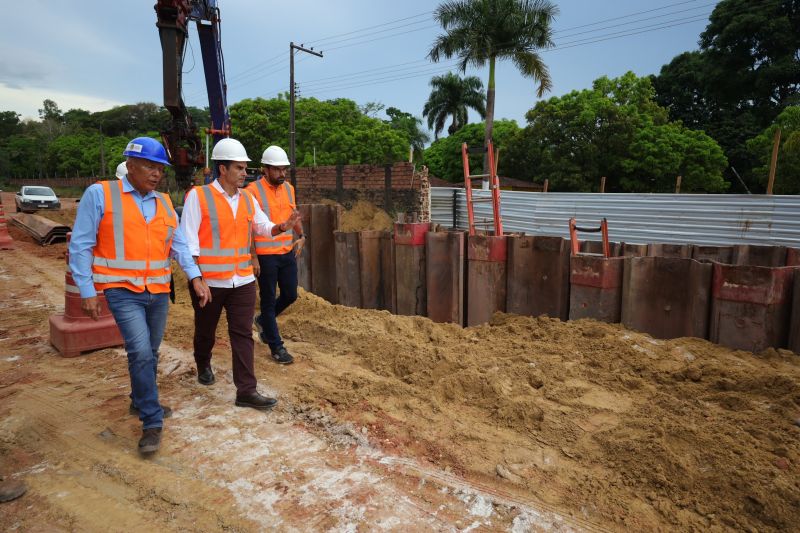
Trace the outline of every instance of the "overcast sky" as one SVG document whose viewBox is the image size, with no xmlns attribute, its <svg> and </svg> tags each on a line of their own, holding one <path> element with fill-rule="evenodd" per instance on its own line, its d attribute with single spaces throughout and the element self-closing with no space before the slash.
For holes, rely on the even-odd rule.
<svg viewBox="0 0 800 533">
<path fill-rule="evenodd" d="M 296 57 L 296 78 L 301 95 L 323 99 L 346 97 L 360 103 L 379 102 L 420 116 L 429 92 L 429 78 L 447 72 L 453 62 L 431 63 L 425 57 L 439 31 L 431 15 L 438 2 L 427 0 L 350 0 L 324 1 L 219 0 L 222 22 L 222 43 L 227 75 L 229 105 L 245 98 L 270 97 L 288 89 L 288 45 L 291 40 L 323 51 L 324 57 Z M 54 99 L 63 111 L 76 107 L 94 111 L 142 101 L 163 103 L 160 44 L 152 0 L 129 2 L 94 0 L 12 2 L 5 0 L 4 28 L 0 35 L 0 110 L 13 110 L 33 119 L 45 98 Z M 618 76 L 631 69 L 639 76 L 656 73 L 677 54 L 698 48 L 697 41 L 716 2 L 705 0 L 557 0 L 560 12 L 554 24 L 556 49 L 542 53 L 553 78 L 553 89 L 545 98 L 587 88 L 599 75 Z M 509 62 L 498 64 L 496 118 L 511 118 L 524 125 L 524 114 L 537 102 L 533 81 L 522 77 Z M 184 96 L 188 105 L 208 106 L 196 30 L 192 24 L 184 68 Z M 486 83 L 487 71 L 468 69 L 466 74 L 479 76 Z"/>
</svg>

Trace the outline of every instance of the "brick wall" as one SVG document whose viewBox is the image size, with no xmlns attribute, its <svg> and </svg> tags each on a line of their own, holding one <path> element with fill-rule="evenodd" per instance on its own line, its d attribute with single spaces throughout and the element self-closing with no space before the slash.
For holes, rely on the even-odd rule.
<svg viewBox="0 0 800 533">
<path fill-rule="evenodd" d="M 426 221 L 430 220 L 429 205 L 430 187 L 428 181 L 427 167 L 417 171 L 412 163 L 396 163 L 392 165 L 343 165 L 335 166 L 303 167 L 296 169 L 296 190 L 298 203 L 318 203 L 324 199 L 333 200 L 349 208 L 358 200 L 368 201 L 391 214 L 398 213 L 415 214 L 421 220 Z"/>
</svg>

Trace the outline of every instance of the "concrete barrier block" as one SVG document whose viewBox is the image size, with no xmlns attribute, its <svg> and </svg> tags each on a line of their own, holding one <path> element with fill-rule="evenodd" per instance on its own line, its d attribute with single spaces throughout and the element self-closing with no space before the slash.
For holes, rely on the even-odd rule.
<svg viewBox="0 0 800 533">
<path fill-rule="evenodd" d="M 666 339 L 682 337 L 692 337 L 707 338 L 709 317 L 712 268 L 711 263 L 702 263 L 691 259 L 652 257 L 631 257 L 625 259 L 622 294 L 622 323 L 627 327 L 648 333 L 655 337 Z"/>
<path fill-rule="evenodd" d="M 792 296 L 795 268 L 789 267 L 770 268 L 766 267 L 726 265 L 715 263 L 713 267 L 712 290 L 712 309 L 709 340 L 731 348 L 759 352 L 769 347 L 780 348 L 786 347 L 788 342 Z"/>
<path fill-rule="evenodd" d="M 621 313 L 621 298 L 623 267 L 623 258 L 606 258 L 594 256 L 571 256 L 570 261 L 570 300 L 569 319 L 574 320 L 582 318 L 590 318 L 606 322 L 615 323 L 620 321 Z"/>
<path fill-rule="evenodd" d="M 508 236 L 507 286 L 507 295 L 506 310 L 511 313 L 530 316 L 546 315 L 566 321 L 569 316 L 570 242 L 559 237 L 535 236 Z"/>
<path fill-rule="evenodd" d="M 427 232 L 426 237 L 427 317 L 436 322 L 452 322 L 460 325 L 464 325 L 464 291 L 465 247 L 466 237 L 464 232 L 456 231 L 448 232 Z"/>
<path fill-rule="evenodd" d="M 466 322 L 468 326 L 478 325 L 489 321 L 495 311 L 506 311 L 506 283 L 507 238 L 503 236 L 494 236 L 477 235 L 467 237 L 467 313 Z"/>
</svg>

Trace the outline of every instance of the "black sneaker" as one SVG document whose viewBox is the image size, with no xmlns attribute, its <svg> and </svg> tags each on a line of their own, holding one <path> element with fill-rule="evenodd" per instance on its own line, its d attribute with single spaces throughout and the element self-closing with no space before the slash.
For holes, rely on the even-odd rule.
<svg viewBox="0 0 800 533">
<path fill-rule="evenodd" d="M 288 352 L 284 346 L 281 346 L 275 350 L 271 352 L 272 359 L 279 364 L 285 364 L 287 365 L 293 363 L 294 359 Z"/>
<path fill-rule="evenodd" d="M 163 418 L 170 418 L 172 415 L 172 410 L 169 406 L 161 405 L 163 412 Z M 132 402 L 129 406 L 129 414 L 137 416 L 139 415 L 139 410 Z"/>
<path fill-rule="evenodd" d="M 159 449 L 161 438 L 162 428 L 151 428 L 143 430 L 142 436 L 138 444 L 138 449 L 140 453 L 145 454 L 153 453 Z"/>
</svg>

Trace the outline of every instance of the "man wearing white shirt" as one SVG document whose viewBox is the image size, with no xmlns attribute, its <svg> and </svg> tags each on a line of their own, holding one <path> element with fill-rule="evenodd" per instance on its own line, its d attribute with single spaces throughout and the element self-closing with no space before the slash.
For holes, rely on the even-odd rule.
<svg viewBox="0 0 800 533">
<path fill-rule="evenodd" d="M 254 344 L 251 331 L 256 301 L 256 287 L 250 253 L 252 235 L 276 235 L 293 227 L 301 217 L 296 210 L 283 224 L 273 224 L 250 193 L 239 189 L 243 185 L 246 174 L 246 162 L 250 161 L 240 141 L 228 138 L 218 142 L 213 149 L 212 158 L 219 172 L 219 178 L 209 185 L 194 188 L 186 197 L 180 225 L 189 247 L 211 292 L 211 300 L 202 308 L 193 293 L 192 300 L 195 313 L 194 354 L 200 384 L 210 385 L 215 382 L 211 361 L 216 329 L 222 310 L 225 309 L 232 352 L 233 379 L 237 389 L 235 405 L 263 410 L 272 408 L 278 401 L 259 394 L 254 369 Z"/>
</svg>

